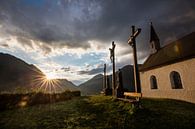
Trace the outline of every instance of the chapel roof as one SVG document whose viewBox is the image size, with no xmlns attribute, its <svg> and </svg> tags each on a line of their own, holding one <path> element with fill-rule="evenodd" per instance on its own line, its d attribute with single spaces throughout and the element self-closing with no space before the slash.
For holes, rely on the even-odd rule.
<svg viewBox="0 0 195 129">
<path fill-rule="evenodd" d="M 195 57 L 195 32 L 193 32 L 177 40 L 172 42 L 165 46 L 161 48 L 155 53 L 150 55 L 144 63 L 139 69 L 141 71 L 145 71 L 150 69 L 154 69 L 154 68 L 162 66 L 167 65 L 178 62 L 188 59 L 193 58 Z"/>
</svg>

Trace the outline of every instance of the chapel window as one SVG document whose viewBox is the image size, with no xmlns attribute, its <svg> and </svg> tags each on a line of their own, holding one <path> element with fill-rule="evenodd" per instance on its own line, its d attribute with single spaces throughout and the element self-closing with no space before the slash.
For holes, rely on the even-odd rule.
<svg viewBox="0 0 195 129">
<path fill-rule="evenodd" d="M 155 76 L 153 74 L 150 78 L 151 89 L 157 89 L 157 80 Z"/>
<path fill-rule="evenodd" d="M 181 78 L 179 73 L 175 71 L 172 71 L 170 74 L 170 78 L 172 89 L 182 89 L 183 88 L 182 85 Z"/>
</svg>

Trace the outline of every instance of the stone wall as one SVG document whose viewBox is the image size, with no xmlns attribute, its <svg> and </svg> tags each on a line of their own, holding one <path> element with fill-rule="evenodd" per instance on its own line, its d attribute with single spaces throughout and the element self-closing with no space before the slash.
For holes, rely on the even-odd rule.
<svg viewBox="0 0 195 129">
<path fill-rule="evenodd" d="M 141 85 L 142 89 L 143 97 L 162 98 L 168 98 L 182 100 L 190 102 L 195 103 L 195 58 L 194 58 L 187 60 L 172 64 L 160 67 L 150 70 L 142 72 L 140 72 Z M 179 72 L 181 79 L 183 88 L 181 89 L 172 89 L 171 84 L 170 78 L 170 74 L 172 71 L 176 71 Z M 157 84 L 158 88 L 156 89 L 151 89 L 150 78 L 153 74 L 155 76 L 157 80 Z"/>
</svg>

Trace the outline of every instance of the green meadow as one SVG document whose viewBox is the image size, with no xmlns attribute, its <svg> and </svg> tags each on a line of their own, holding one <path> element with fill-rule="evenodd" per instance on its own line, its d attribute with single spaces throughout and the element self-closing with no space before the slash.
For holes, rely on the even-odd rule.
<svg viewBox="0 0 195 129">
<path fill-rule="evenodd" d="M 6 110 L 0 112 L 0 129 L 190 129 L 195 128 L 195 104 L 180 101 L 164 99 L 142 99 L 142 109 L 137 109 L 129 103 L 122 102 L 108 96 L 85 96 L 83 97 L 76 97 L 70 100 L 48 104 L 42 104 L 31 106 Z"/>
</svg>

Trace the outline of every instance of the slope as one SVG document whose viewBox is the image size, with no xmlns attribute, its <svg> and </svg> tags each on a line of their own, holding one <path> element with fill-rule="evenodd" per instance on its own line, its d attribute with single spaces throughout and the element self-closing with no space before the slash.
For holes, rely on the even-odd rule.
<svg viewBox="0 0 195 129">
<path fill-rule="evenodd" d="M 85 82 L 80 85 L 79 86 L 80 92 L 81 90 L 82 95 L 93 95 L 98 94 L 102 91 L 103 85 L 103 75 L 101 74 L 99 74 L 95 76 L 89 80 Z M 123 88 L 127 91 L 134 91 L 134 81 L 133 66 L 131 65 L 127 65 L 122 68 L 121 67 L 123 82 Z M 108 76 L 109 80 L 109 86 L 111 89 L 112 85 L 112 75 L 110 75 Z M 116 75 L 116 81 L 118 80 L 117 78 L 118 72 L 117 70 Z M 118 83 L 117 81 L 116 83 Z"/>
<path fill-rule="evenodd" d="M 81 92 L 82 95 L 90 95 L 99 94 L 101 92 L 103 85 L 103 75 L 101 74 L 99 74 L 95 76 L 89 80 L 79 85 L 79 87 L 78 87 Z"/>
<path fill-rule="evenodd" d="M 31 91 L 36 89 L 40 89 L 40 87 L 44 89 L 48 92 L 49 88 L 44 88 L 48 86 L 47 85 L 42 83 L 44 82 L 46 78 L 43 72 L 35 66 L 33 64 L 29 64 L 18 58 L 8 54 L 0 53 L 0 91 L 16 91 L 14 92 Z M 58 87 L 63 87 L 60 89 L 62 90 L 74 90 L 76 89 L 74 84 L 65 79 L 59 79 L 59 83 Z M 58 86 L 54 85 L 55 86 L 57 87 Z"/>
</svg>

